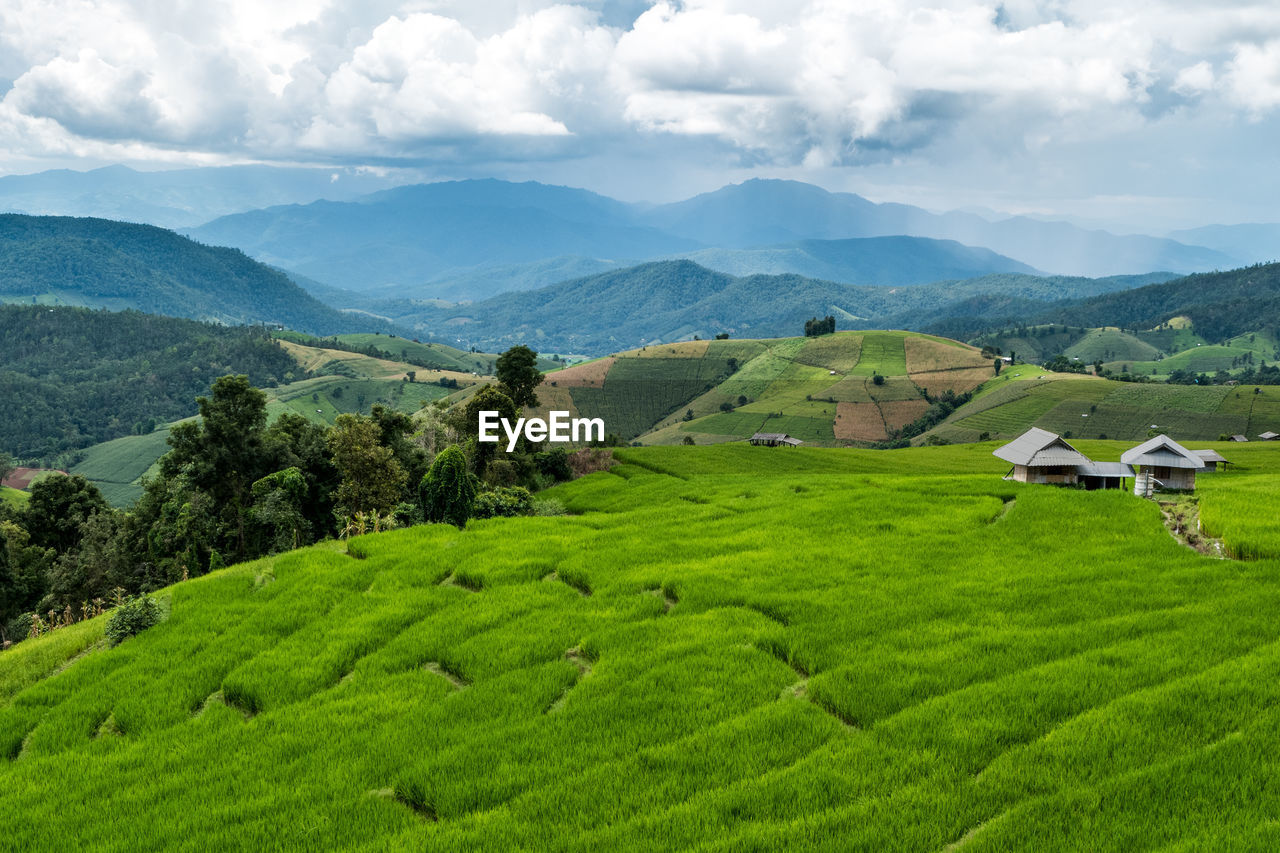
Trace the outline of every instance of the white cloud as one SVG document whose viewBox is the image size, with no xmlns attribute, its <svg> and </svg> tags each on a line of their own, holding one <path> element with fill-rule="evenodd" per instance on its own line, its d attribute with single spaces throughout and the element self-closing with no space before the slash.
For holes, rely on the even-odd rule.
<svg viewBox="0 0 1280 853">
<path fill-rule="evenodd" d="M 942 157 L 949 139 L 1001 152 L 1036 150 L 1047 156 L 1062 139 L 1094 140 L 1158 123 L 1175 109 L 1213 123 L 1266 116 L 1280 107 L 1280 6 L 1259 0 L 1172 0 L 1140 5 L 1088 0 L 795 0 L 662 0 L 645 6 L 635 0 L 371 0 L 357 5 L 329 0 L 215 0 L 193 5 L 130 0 L 8 0 L 0 5 L 0 76 L 14 83 L 0 102 L 0 151 L 12 162 L 48 153 L 189 160 L 232 159 L 416 162 L 436 155 L 510 162 L 608 150 L 647 152 L 664 139 L 676 150 L 692 139 L 727 167 L 746 164 L 815 168 L 899 159 L 921 149 Z"/>
</svg>

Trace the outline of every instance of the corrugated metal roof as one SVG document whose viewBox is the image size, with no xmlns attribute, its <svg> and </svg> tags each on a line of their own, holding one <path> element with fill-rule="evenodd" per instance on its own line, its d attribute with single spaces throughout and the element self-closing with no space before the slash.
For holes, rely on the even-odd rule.
<svg viewBox="0 0 1280 853">
<path fill-rule="evenodd" d="M 1167 467 L 1184 469 L 1191 468 L 1202 468 L 1204 463 L 1202 459 L 1167 436 L 1162 434 L 1151 439 L 1129 450 L 1122 454 L 1121 461 L 1130 465 Z"/>
<path fill-rule="evenodd" d="M 752 436 L 750 440 L 777 441 L 786 440 L 789 436 L 784 433 L 757 433 Z"/>
<path fill-rule="evenodd" d="M 1216 451 L 1211 449 L 1197 450 L 1193 452 L 1206 462 L 1217 463 L 1226 463 L 1229 461 Z"/>
<path fill-rule="evenodd" d="M 1264 440 L 1273 440 L 1277 438 L 1280 438 L 1280 434 L 1270 431 L 1266 431 L 1268 432 L 1261 433 L 1258 437 Z"/>
<path fill-rule="evenodd" d="M 1057 434 L 1033 427 L 1013 441 L 993 451 L 993 455 L 1017 465 L 1034 466 L 1074 466 L 1089 463 L 1088 459 L 1072 447 Z"/>
<path fill-rule="evenodd" d="M 1118 478 L 1135 476 L 1133 469 L 1130 465 L 1118 462 L 1091 462 L 1077 466 L 1077 473 L 1082 476 L 1105 477 Z"/>
</svg>

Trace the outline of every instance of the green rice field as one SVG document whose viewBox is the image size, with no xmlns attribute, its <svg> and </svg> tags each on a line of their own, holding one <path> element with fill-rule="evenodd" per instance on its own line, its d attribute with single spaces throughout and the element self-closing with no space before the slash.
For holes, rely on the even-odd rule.
<svg viewBox="0 0 1280 853">
<path fill-rule="evenodd" d="M 474 521 L 465 531 L 431 525 L 319 546 L 227 569 L 160 591 L 166 621 L 112 649 L 101 645 L 101 617 L 0 653 L 0 836 L 8 849 L 465 850 L 1271 850 L 1280 840 L 1280 569 L 1266 517 L 1280 472 L 1280 445 L 1216 446 L 1239 461 L 1234 471 L 1205 477 L 1200 508 L 1250 560 L 1210 559 L 1180 544 L 1164 529 L 1157 505 L 1120 492 L 1087 492 L 1007 483 L 990 444 L 890 451 L 665 446 L 618 451 L 621 465 L 544 493 L 565 503 L 569 516 Z M 1100 459 L 1123 451 L 1123 442 L 1083 442 Z"/>
</svg>

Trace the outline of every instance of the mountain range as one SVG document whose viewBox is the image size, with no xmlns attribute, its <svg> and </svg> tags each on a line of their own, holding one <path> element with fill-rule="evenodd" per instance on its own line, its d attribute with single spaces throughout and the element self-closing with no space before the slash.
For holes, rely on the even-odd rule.
<svg viewBox="0 0 1280 853">
<path fill-rule="evenodd" d="M 415 185 L 374 193 L 352 201 L 280 206 L 222 217 L 186 232 L 202 242 L 235 246 L 261 260 L 340 288 L 417 298 L 472 299 L 549 283 L 527 264 L 584 268 L 584 264 L 627 266 L 645 260 L 685 257 L 734 274 L 793 273 L 853 284 L 921 283 L 964 274 L 1037 270 L 1092 277 L 1166 270 L 1182 273 L 1232 267 L 1236 260 L 1222 251 L 1143 235 L 1122 236 L 1018 216 L 994 221 L 969 213 L 937 214 L 905 204 L 877 204 L 851 193 L 835 193 L 794 181 L 752 180 L 672 204 L 648 206 L 626 204 L 585 190 L 488 179 Z M 873 237 L 911 237 L 950 241 L 969 251 L 968 265 L 962 270 L 914 262 L 909 254 L 921 244 L 904 241 L 897 247 L 902 259 L 850 263 L 865 244 L 820 247 L 821 243 Z M 887 267 L 906 268 L 916 266 L 910 281 L 875 278 Z"/>
</svg>

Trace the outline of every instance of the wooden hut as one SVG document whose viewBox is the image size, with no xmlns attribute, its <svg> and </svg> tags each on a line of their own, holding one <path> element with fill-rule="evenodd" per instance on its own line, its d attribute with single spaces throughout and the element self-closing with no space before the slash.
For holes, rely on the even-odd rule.
<svg viewBox="0 0 1280 853">
<path fill-rule="evenodd" d="M 1259 439 L 1265 441 L 1273 441 L 1280 437 L 1280 433 L 1269 431 L 1257 435 Z"/>
<path fill-rule="evenodd" d="M 1249 441 L 1249 440 L 1245 435 L 1241 434 L 1235 434 L 1230 437 L 1230 442 L 1245 443 Z"/>
<path fill-rule="evenodd" d="M 1216 451 L 1211 449 L 1192 451 L 1204 461 L 1203 472 L 1209 472 L 1217 470 L 1217 466 L 1221 464 L 1224 471 L 1229 464 L 1227 459 Z"/>
<path fill-rule="evenodd" d="M 803 442 L 784 433 L 755 433 L 748 441 L 754 446 L 800 446 Z"/>
<path fill-rule="evenodd" d="M 1120 461 L 1140 469 L 1135 478 L 1134 494 L 1148 498 L 1156 490 L 1193 490 L 1195 486 L 1195 473 L 1204 468 L 1204 461 L 1198 456 L 1163 433 L 1123 453 Z"/>
<path fill-rule="evenodd" d="M 1079 467 L 1088 465 L 1092 462 L 1057 434 L 1033 427 L 1013 441 L 993 451 L 993 455 L 1012 463 L 1013 467 L 1005 477 L 1019 482 L 1066 485 L 1074 485 L 1079 483 Z"/>
</svg>

